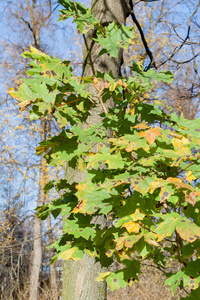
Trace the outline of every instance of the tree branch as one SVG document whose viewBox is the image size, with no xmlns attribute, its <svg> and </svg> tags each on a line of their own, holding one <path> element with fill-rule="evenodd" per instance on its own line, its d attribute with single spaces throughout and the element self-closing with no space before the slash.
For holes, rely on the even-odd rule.
<svg viewBox="0 0 200 300">
<path fill-rule="evenodd" d="M 145 69 L 145 71 L 147 71 L 151 68 L 153 67 L 156 68 L 156 65 L 155 60 L 151 51 L 146 40 L 144 33 L 134 13 L 133 8 L 133 4 L 131 0 L 130 1 L 131 10 L 130 14 L 132 18 L 133 21 L 137 27 L 141 37 L 143 44 L 145 48 L 146 52 L 150 59 L 150 63 L 149 64 Z"/>
<path fill-rule="evenodd" d="M 61 223 L 62 219 L 59 221 L 52 227 L 43 234 L 39 236 L 38 236 L 34 239 L 30 239 L 18 244 L 7 246 L 0 246 L 0 250 L 2 248 L 12 248 L 23 245 L 24 244 L 29 242 L 33 242 L 33 241 L 38 239 L 52 232 L 56 227 L 58 225 Z"/>
</svg>

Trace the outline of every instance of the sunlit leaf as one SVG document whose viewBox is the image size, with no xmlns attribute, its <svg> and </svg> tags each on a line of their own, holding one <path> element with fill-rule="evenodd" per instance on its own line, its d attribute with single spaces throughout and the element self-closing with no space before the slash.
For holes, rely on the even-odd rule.
<svg viewBox="0 0 200 300">
<path fill-rule="evenodd" d="M 181 237 L 183 239 L 190 243 L 194 242 L 196 239 L 200 239 L 200 227 L 198 226 L 194 223 L 188 219 L 186 218 L 180 218 L 176 224 L 176 229 L 179 234 Z"/>
<path fill-rule="evenodd" d="M 142 132 L 142 131 L 140 132 L 139 137 L 146 137 L 146 139 L 150 146 L 151 145 L 152 145 L 156 139 L 156 137 L 161 135 L 161 134 L 158 128 L 153 128 L 151 129 L 150 129 L 146 131 Z"/>
</svg>

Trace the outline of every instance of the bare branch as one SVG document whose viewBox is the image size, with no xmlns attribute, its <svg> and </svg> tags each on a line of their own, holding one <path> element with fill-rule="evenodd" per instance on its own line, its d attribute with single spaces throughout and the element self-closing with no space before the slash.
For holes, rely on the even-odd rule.
<svg viewBox="0 0 200 300">
<path fill-rule="evenodd" d="M 132 18 L 133 21 L 137 27 L 139 31 L 143 44 L 145 48 L 146 52 L 150 59 L 150 62 L 149 65 L 145 68 L 145 72 L 146 71 L 153 67 L 156 68 L 156 65 L 155 60 L 151 51 L 148 45 L 143 31 L 134 13 L 133 8 L 133 4 L 131 0 L 130 2 L 131 10 L 130 14 Z"/>
</svg>

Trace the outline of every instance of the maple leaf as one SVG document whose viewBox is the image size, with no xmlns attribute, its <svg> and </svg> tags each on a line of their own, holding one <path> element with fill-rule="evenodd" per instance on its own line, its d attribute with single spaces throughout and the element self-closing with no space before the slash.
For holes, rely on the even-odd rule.
<svg viewBox="0 0 200 300">
<path fill-rule="evenodd" d="M 186 180 L 190 182 L 190 183 L 197 178 L 192 174 L 192 172 L 190 170 L 189 171 L 185 173 Z"/>
<path fill-rule="evenodd" d="M 178 136 L 178 138 L 174 138 L 172 139 L 172 143 L 175 149 L 179 149 L 177 150 L 183 154 L 189 155 L 191 152 L 190 147 L 188 147 L 189 142 L 188 139 L 187 139 L 184 137 L 179 138 Z"/>
<path fill-rule="evenodd" d="M 139 137 L 146 137 L 146 139 L 149 145 L 152 145 L 154 142 L 157 136 L 160 136 L 161 134 L 158 128 L 152 128 L 148 130 L 143 132 L 140 132 Z"/>
<path fill-rule="evenodd" d="M 143 123 L 141 123 L 136 125 L 132 128 L 141 129 L 145 129 L 149 128 L 149 126 Z"/>
<path fill-rule="evenodd" d="M 171 182 L 173 184 L 178 188 L 182 187 L 183 188 L 190 190 L 192 190 L 192 187 L 190 185 L 183 182 L 182 181 L 180 178 L 176 178 L 171 177 L 167 178 L 167 181 Z"/>
<path fill-rule="evenodd" d="M 139 224 L 132 221 L 128 221 L 130 222 L 124 223 L 122 227 L 125 227 L 129 233 L 133 233 L 131 232 L 137 233 L 139 232 L 140 226 Z"/>
<path fill-rule="evenodd" d="M 200 239 L 200 227 L 198 226 L 190 220 L 184 217 L 180 219 L 179 219 L 176 225 L 176 230 L 182 239 L 183 239 L 190 243 L 194 242 L 196 239 Z"/>
<path fill-rule="evenodd" d="M 196 204 L 196 193 L 194 192 L 190 192 L 188 196 L 186 193 L 185 198 L 185 200 L 193 206 Z"/>
<path fill-rule="evenodd" d="M 68 260 L 73 259 L 75 261 L 80 260 L 83 256 L 84 255 L 82 251 L 77 248 L 79 247 L 75 247 L 68 249 L 60 253 L 57 257 L 58 258 L 62 258 L 64 260 Z"/>
</svg>

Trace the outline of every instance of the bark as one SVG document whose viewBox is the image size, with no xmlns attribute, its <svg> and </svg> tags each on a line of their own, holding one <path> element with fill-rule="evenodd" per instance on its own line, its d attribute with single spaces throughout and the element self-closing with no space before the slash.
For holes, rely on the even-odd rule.
<svg viewBox="0 0 200 300">
<path fill-rule="evenodd" d="M 96 282 L 95 279 L 99 274 L 99 273 L 104 271 L 99 262 L 95 264 L 95 259 L 87 255 L 80 261 L 69 261 L 63 263 L 63 300 L 107 300 L 107 287 L 106 282 Z M 92 12 L 101 22 L 105 26 L 114 21 L 118 24 L 124 24 L 130 10 L 128 0 L 92 0 Z M 117 58 L 110 58 L 106 53 L 100 57 L 97 56 L 101 49 L 93 40 L 95 36 L 95 31 L 91 30 L 87 37 L 87 42 L 91 55 L 95 70 L 107 73 L 111 71 L 116 79 L 120 74 L 120 71 L 123 60 L 123 53 L 120 49 Z M 83 58 L 83 76 L 89 76 L 93 74 L 88 54 L 86 49 L 84 49 Z M 91 116 L 88 118 L 87 123 L 92 124 L 96 124 L 101 122 L 100 114 L 103 112 L 97 108 L 93 108 L 90 112 Z M 83 179 L 84 173 L 74 173 L 71 168 L 67 167 L 66 172 L 66 177 L 69 181 L 73 178 L 77 182 Z M 98 95 L 92 84 L 88 89 L 95 95 Z M 97 222 L 101 222 L 101 226 L 105 226 L 106 220 L 102 219 Z M 112 100 L 107 106 L 112 106 Z"/>
<path fill-rule="evenodd" d="M 56 268 L 55 264 L 50 264 L 50 284 L 52 299 L 56 300 L 58 299 L 57 282 L 56 272 Z M 49 245 L 53 244 L 54 240 L 53 232 L 51 231 L 50 230 L 52 226 L 51 221 L 51 217 L 50 215 L 47 219 L 47 229 L 49 232 L 48 237 Z M 51 123 L 52 119 L 51 116 L 48 116 L 48 120 L 47 133 L 49 137 L 51 134 Z M 50 257 L 53 257 L 54 255 L 54 251 L 51 247 L 51 249 L 49 249 L 49 253 Z M 48 177 L 47 168 L 45 168 L 45 174 L 46 182 L 48 181 Z M 47 195 L 46 193 L 46 202 L 50 202 L 49 196 L 49 192 Z"/>
<path fill-rule="evenodd" d="M 55 264 L 51 264 L 50 267 L 50 277 L 51 289 L 52 299 L 56 300 L 58 299 L 57 288 L 56 271 Z M 49 232 L 48 236 L 49 244 L 50 246 L 54 241 L 53 233 Z M 51 229 L 51 220 L 50 215 L 47 220 L 47 230 Z M 52 257 L 54 256 L 54 252 L 53 249 L 49 249 L 49 253 L 50 257 Z"/>
</svg>

